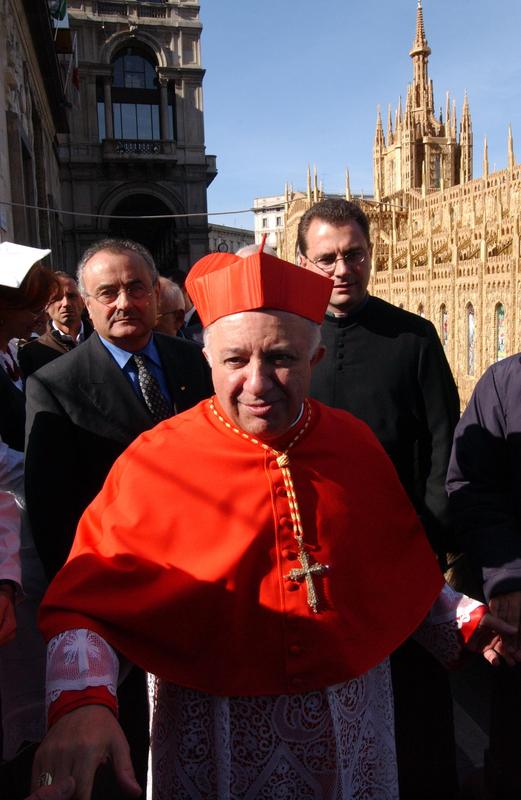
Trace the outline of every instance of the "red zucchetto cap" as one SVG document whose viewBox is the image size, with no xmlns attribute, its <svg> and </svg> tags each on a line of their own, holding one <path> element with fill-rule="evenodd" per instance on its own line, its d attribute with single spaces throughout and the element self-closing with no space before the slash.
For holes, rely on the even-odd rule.
<svg viewBox="0 0 521 800">
<path fill-rule="evenodd" d="M 186 288 L 199 314 L 204 328 L 220 318 L 240 312 L 261 309 L 271 309 L 284 311 L 298 315 L 320 324 L 323 320 L 333 286 L 331 279 L 272 256 L 263 252 L 264 239 L 258 252 L 245 258 L 226 253 L 217 253 L 208 255 L 199 260 L 191 269 L 186 280 Z"/>
</svg>

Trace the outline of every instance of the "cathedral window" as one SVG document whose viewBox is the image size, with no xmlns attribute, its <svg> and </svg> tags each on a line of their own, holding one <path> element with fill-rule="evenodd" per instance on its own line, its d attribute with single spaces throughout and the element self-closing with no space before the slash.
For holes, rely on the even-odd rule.
<svg viewBox="0 0 521 800">
<path fill-rule="evenodd" d="M 440 308 L 440 336 L 443 347 L 446 349 L 448 342 L 449 335 L 448 330 L 448 314 L 447 309 L 445 304 L 442 304 Z"/>
<path fill-rule="evenodd" d="M 506 356 L 506 336 L 505 313 L 505 309 L 503 303 L 497 303 L 495 310 L 495 340 L 496 344 L 495 351 L 495 360 L 498 361 L 502 359 Z"/>
<path fill-rule="evenodd" d="M 425 317 L 425 313 L 423 304 L 420 303 L 418 307 L 417 313 L 420 317 L 424 318 Z"/>
<path fill-rule="evenodd" d="M 467 375 L 474 375 L 475 371 L 475 315 L 473 305 L 469 302 L 466 308 L 467 330 Z"/>
</svg>

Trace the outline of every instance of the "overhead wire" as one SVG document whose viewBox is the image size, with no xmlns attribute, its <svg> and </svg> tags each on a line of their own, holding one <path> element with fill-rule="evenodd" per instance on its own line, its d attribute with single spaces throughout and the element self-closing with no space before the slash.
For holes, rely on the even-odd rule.
<svg viewBox="0 0 521 800">
<path fill-rule="evenodd" d="M 270 206 L 263 206 L 260 208 L 249 208 L 237 210 L 209 212 L 194 212 L 176 213 L 160 215 L 131 215 L 101 214 L 94 212 L 85 212 L 71 211 L 45 206 L 41 206 L 10 201 L 0 200 L 0 205 L 4 205 L 14 207 L 21 207 L 34 210 L 80 217 L 87 217 L 99 219 L 120 219 L 143 220 L 164 220 L 180 218 L 221 216 L 251 213 L 258 211 L 263 212 L 280 208 L 281 204 Z"/>
</svg>

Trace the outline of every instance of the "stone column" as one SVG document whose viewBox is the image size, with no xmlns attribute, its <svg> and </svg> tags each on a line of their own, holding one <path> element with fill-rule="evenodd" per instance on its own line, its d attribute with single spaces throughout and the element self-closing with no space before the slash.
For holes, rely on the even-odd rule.
<svg viewBox="0 0 521 800">
<path fill-rule="evenodd" d="M 105 76 L 103 80 L 104 82 L 104 101 L 105 123 L 105 139 L 114 140 L 114 135 L 113 116 L 112 107 L 111 86 L 112 80 L 111 76 Z"/>
<path fill-rule="evenodd" d="M 159 77 L 160 89 L 160 136 L 162 141 L 168 141 L 170 138 L 168 118 L 169 109 L 168 104 L 168 78 L 163 77 Z"/>
</svg>

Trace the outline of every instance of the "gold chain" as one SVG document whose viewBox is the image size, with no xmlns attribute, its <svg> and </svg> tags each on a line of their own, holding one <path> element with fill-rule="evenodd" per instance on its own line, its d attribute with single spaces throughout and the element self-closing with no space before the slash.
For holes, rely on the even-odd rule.
<svg viewBox="0 0 521 800">
<path fill-rule="evenodd" d="M 293 536 L 298 546 L 298 557 L 303 569 L 293 569 L 284 578 L 294 580 L 300 580 L 305 579 L 308 593 L 308 602 L 314 613 L 318 613 L 318 602 L 312 578 L 313 573 L 319 575 L 328 570 L 329 566 L 316 563 L 310 566 L 309 557 L 305 550 L 304 539 L 304 533 L 297 499 L 291 473 L 288 451 L 297 443 L 309 427 L 311 420 L 311 407 L 308 401 L 304 400 L 304 412 L 306 417 L 303 425 L 284 451 L 279 451 L 267 444 L 233 426 L 216 410 L 212 397 L 209 402 L 212 413 L 230 430 L 240 437 L 257 445 L 274 455 L 283 477 L 294 528 Z"/>
</svg>

